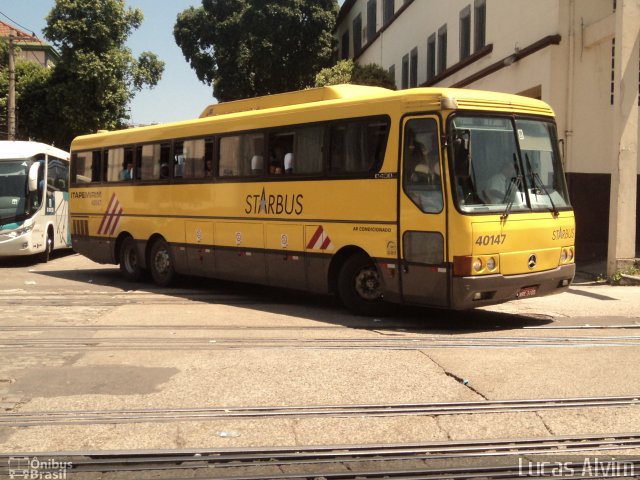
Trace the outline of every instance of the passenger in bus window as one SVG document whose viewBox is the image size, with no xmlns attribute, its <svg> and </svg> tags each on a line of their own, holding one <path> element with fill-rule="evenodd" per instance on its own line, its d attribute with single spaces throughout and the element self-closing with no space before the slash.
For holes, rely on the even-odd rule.
<svg viewBox="0 0 640 480">
<path fill-rule="evenodd" d="M 205 161 L 205 176 L 207 176 L 208 177 L 213 175 L 213 169 L 212 160 L 209 159 Z"/>
<path fill-rule="evenodd" d="M 264 166 L 263 156 L 261 155 L 254 155 L 251 159 L 251 170 L 252 174 L 257 175 L 263 174 L 262 173 Z"/>
<path fill-rule="evenodd" d="M 285 174 L 291 174 L 293 173 L 293 169 L 294 159 L 293 153 L 290 152 L 285 154 L 284 159 L 284 170 Z"/>
<path fill-rule="evenodd" d="M 283 173 L 283 169 L 279 162 L 277 160 L 273 159 L 270 162 L 269 168 L 269 172 L 270 174 L 279 175 Z"/>
<path fill-rule="evenodd" d="M 169 178 L 169 174 L 170 170 L 169 169 L 169 165 L 166 163 L 162 163 L 160 169 L 160 179 L 165 179 Z"/>
<path fill-rule="evenodd" d="M 133 164 L 132 162 L 128 162 L 124 168 L 120 175 L 120 179 L 123 180 L 131 180 L 133 177 Z"/>
</svg>

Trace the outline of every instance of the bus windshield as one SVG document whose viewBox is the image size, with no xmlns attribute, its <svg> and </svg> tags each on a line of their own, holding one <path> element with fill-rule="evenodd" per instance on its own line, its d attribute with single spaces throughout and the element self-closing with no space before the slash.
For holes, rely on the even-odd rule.
<svg viewBox="0 0 640 480">
<path fill-rule="evenodd" d="M 449 124 L 453 180 L 458 208 L 464 213 L 501 212 L 506 216 L 511 212 L 519 212 L 531 210 L 550 210 L 554 212 L 570 206 L 562 166 L 555 147 L 556 143 L 554 125 L 546 121 L 499 116 L 460 116 L 455 117 Z"/>
<path fill-rule="evenodd" d="M 0 161 L 0 224 L 5 224 L 14 221 L 25 220 L 31 213 L 37 209 L 39 202 L 36 195 L 30 195 L 28 189 L 28 177 L 29 169 L 33 162 L 32 159 L 18 159 L 14 160 L 4 160 Z"/>
</svg>

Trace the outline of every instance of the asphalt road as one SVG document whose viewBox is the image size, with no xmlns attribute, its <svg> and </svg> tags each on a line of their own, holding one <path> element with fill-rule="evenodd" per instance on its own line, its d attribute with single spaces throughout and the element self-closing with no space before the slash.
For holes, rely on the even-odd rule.
<svg viewBox="0 0 640 480">
<path fill-rule="evenodd" d="M 535 298 L 468 312 L 450 312 L 417 308 L 398 308 L 391 318 L 363 318 L 350 315 L 331 298 L 262 287 L 183 277 L 175 288 L 161 289 L 149 283 L 126 283 L 115 266 L 98 265 L 76 254 L 57 254 L 49 264 L 33 264 L 29 259 L 0 262 L 0 453 L 29 456 L 38 453 L 230 449 L 241 452 L 250 448 L 431 444 L 443 447 L 460 441 L 539 440 L 596 435 L 614 437 L 640 431 L 640 287 L 574 286 L 568 293 L 546 298 Z M 613 443 L 606 448 L 584 444 L 583 452 L 640 456 L 635 444 Z M 271 464 L 271 475 L 286 473 L 288 467 Z M 567 447 L 557 446 L 546 451 L 563 455 Z M 318 465 L 307 460 L 307 471 L 320 471 Z M 355 468 L 338 461 L 338 472 Z M 410 466 L 424 465 L 427 459 L 411 460 Z M 529 406 L 507 401 L 528 400 Z"/>
</svg>

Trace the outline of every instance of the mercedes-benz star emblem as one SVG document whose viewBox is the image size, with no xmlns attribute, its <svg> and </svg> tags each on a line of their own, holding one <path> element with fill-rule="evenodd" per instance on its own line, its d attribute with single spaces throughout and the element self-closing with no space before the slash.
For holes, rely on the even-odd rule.
<svg viewBox="0 0 640 480">
<path fill-rule="evenodd" d="M 535 268 L 535 267 L 537 263 L 537 258 L 535 254 L 531 254 L 528 260 L 528 268 L 531 269 Z"/>
</svg>

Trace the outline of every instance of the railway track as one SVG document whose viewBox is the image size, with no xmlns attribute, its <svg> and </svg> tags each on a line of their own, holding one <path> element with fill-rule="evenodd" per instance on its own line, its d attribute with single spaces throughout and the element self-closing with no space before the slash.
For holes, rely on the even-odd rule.
<svg viewBox="0 0 640 480">
<path fill-rule="evenodd" d="M 235 418 L 311 417 L 361 417 L 402 416 L 415 415 L 432 416 L 469 414 L 479 414 L 585 408 L 640 407 L 640 396 L 619 396 L 617 397 L 594 397 L 551 399 L 540 399 L 464 402 L 355 405 L 282 406 L 268 407 L 219 407 L 197 408 L 108 410 L 81 410 L 39 412 L 16 412 L 0 414 L 0 427 L 22 427 L 52 425 L 103 424 L 113 424 L 155 422 L 200 421 Z"/>
<path fill-rule="evenodd" d="M 481 337 L 456 337 L 449 335 L 402 336 L 357 338 L 258 338 L 180 337 L 170 338 L 148 337 L 21 338 L 0 339 L 0 352 L 58 351 L 149 350 L 218 350 L 241 349 L 304 349 L 337 350 L 414 350 L 444 348 L 530 348 L 553 347 L 636 347 L 640 345 L 640 336 L 503 336 Z"/>
<path fill-rule="evenodd" d="M 316 325 L 277 325 L 267 326 L 263 325 L 209 324 L 155 324 L 150 325 L 136 324 L 110 325 L 95 325 L 52 324 L 8 325 L 0 325 L 0 331 L 10 332 L 31 331 L 90 330 L 118 331 L 131 330 L 169 330 L 173 331 L 182 330 L 223 330 L 287 331 L 296 330 L 305 331 L 316 330 L 320 331 L 335 330 L 344 330 L 346 325 L 334 325 L 330 324 Z M 395 320 L 386 321 L 378 320 L 374 322 L 365 320 L 349 323 L 348 327 L 384 332 L 417 333 L 428 331 L 432 326 L 428 324 L 419 329 L 415 324 L 404 324 Z M 627 330 L 640 329 L 640 320 L 632 323 L 604 325 L 593 324 L 579 325 L 547 325 L 518 327 L 523 331 L 549 330 L 554 331 L 570 330 L 577 331 L 600 330 Z M 473 333 L 472 329 L 455 329 L 456 333 Z"/>
<path fill-rule="evenodd" d="M 541 477 L 534 455 L 545 455 L 544 459 L 549 462 L 549 454 L 566 468 L 584 469 L 585 460 L 569 456 L 585 452 L 602 456 L 608 452 L 636 449 L 640 446 L 640 434 L 622 434 L 488 440 L 433 442 L 404 444 L 352 445 L 308 447 L 122 451 L 58 452 L 30 454 L 30 457 L 53 459 L 60 464 L 69 465 L 65 470 L 66 478 L 82 478 L 90 472 L 108 473 L 110 478 L 132 478 L 133 472 L 153 472 L 153 478 L 162 479 L 195 478 L 232 478 L 236 480 L 264 478 L 283 479 L 328 479 L 417 478 L 436 479 Z M 606 472 L 620 478 L 622 472 L 633 474 L 640 471 L 640 457 L 616 461 L 615 467 L 608 463 Z M 0 455 L 0 460 L 9 461 L 9 455 Z M 269 475 L 260 474 L 260 469 L 268 469 Z M 594 478 L 609 478 L 606 474 Z M 579 475 L 571 478 L 587 478 Z M 601 460 L 603 469 L 606 460 Z"/>
</svg>

